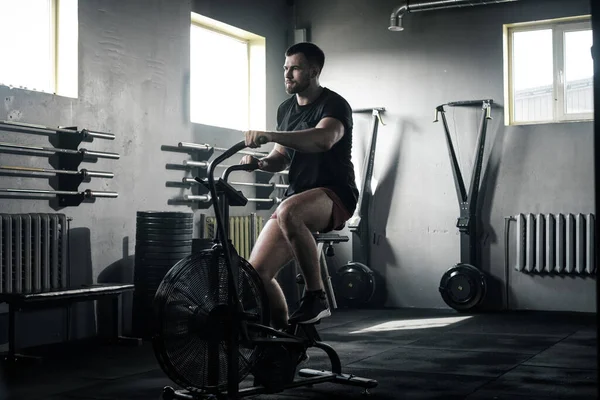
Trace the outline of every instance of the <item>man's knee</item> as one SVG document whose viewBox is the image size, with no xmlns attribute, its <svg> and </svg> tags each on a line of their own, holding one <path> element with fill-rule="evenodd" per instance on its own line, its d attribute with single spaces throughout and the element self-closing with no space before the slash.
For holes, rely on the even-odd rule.
<svg viewBox="0 0 600 400">
<path fill-rule="evenodd" d="M 331 217 L 333 203 L 326 193 L 317 189 L 315 189 L 295 196 L 287 201 L 282 203 L 277 211 L 277 220 L 280 227 L 288 238 L 306 228 L 312 231 L 320 231 L 326 226 Z"/>
<path fill-rule="evenodd" d="M 270 284 L 271 280 L 274 279 L 276 272 L 273 272 L 271 269 L 259 264 L 255 265 L 253 265 L 254 268 L 264 285 Z"/>
<path fill-rule="evenodd" d="M 303 227 L 304 223 L 301 217 L 301 211 L 297 205 L 282 204 L 280 208 L 277 213 L 277 221 L 279 225 L 283 232 L 285 232 L 287 236 L 294 235 L 297 231 Z"/>
</svg>

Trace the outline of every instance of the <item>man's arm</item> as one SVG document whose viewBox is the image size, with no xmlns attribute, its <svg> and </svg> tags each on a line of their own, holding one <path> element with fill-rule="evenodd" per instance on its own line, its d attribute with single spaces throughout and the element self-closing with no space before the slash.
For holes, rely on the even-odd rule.
<svg viewBox="0 0 600 400">
<path fill-rule="evenodd" d="M 325 152 L 332 148 L 344 135 L 344 126 L 338 119 L 327 117 L 320 120 L 318 124 L 313 128 L 302 130 L 288 132 L 284 131 L 273 131 L 269 132 L 255 131 L 246 132 L 246 143 L 251 147 L 257 147 L 261 145 L 259 138 L 266 137 L 268 142 L 274 142 L 280 145 L 294 149 L 301 152 L 312 153 Z"/>
<path fill-rule="evenodd" d="M 259 160 L 259 168 L 264 171 L 271 172 L 279 172 L 284 170 L 289 167 L 290 162 L 283 148 L 280 144 L 275 144 L 274 149 L 270 152 L 268 156 L 264 157 Z"/>
</svg>

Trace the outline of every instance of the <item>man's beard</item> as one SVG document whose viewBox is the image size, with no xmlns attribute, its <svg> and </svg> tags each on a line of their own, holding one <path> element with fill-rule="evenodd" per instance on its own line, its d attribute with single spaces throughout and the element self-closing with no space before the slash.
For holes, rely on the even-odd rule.
<svg viewBox="0 0 600 400">
<path fill-rule="evenodd" d="M 289 94 L 295 94 L 300 93 L 304 91 L 310 86 L 309 82 L 300 83 L 296 82 L 296 84 L 288 88 L 286 85 L 286 92 Z"/>
</svg>

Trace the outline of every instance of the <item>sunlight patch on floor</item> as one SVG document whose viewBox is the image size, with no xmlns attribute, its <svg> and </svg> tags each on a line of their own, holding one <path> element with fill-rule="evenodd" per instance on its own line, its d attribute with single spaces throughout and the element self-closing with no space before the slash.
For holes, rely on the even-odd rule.
<svg viewBox="0 0 600 400">
<path fill-rule="evenodd" d="M 424 329 L 445 327 L 452 324 L 466 320 L 473 316 L 463 316 L 461 317 L 451 317 L 437 318 L 419 319 L 399 320 L 391 321 L 379 324 L 359 330 L 350 332 L 352 334 L 357 334 L 371 332 L 379 332 L 401 330 L 407 330 Z"/>
</svg>

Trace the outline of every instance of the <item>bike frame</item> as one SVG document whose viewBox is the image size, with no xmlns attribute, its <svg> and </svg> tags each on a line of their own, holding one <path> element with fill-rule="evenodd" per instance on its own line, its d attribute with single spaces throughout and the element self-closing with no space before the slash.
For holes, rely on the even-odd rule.
<svg viewBox="0 0 600 400">
<path fill-rule="evenodd" d="M 230 324 L 230 345 L 228 349 L 228 362 L 227 393 L 235 399 L 240 392 L 238 371 L 239 369 L 238 350 L 241 335 L 243 341 L 252 345 L 278 345 L 285 344 L 304 348 L 315 347 L 325 351 L 331 360 L 331 369 L 334 374 L 341 374 L 341 363 L 338 355 L 332 347 L 322 342 L 318 333 L 313 325 L 301 325 L 305 338 L 298 336 L 299 325 L 293 330 L 296 335 L 276 330 L 269 326 L 247 321 L 252 318 L 252 314 L 245 313 L 237 292 L 238 282 L 238 274 L 239 266 L 234 264 L 234 260 L 238 255 L 229 240 L 228 228 L 229 208 L 229 201 L 227 193 L 218 194 L 214 175 L 217 165 L 247 147 L 244 141 L 240 141 L 209 163 L 208 170 L 208 184 L 214 209 L 217 225 L 217 232 L 215 237 L 222 248 L 228 270 L 228 317 L 230 321 L 239 321 L 239 323 Z M 221 183 L 226 186 L 230 174 L 235 171 L 247 171 L 255 169 L 255 165 L 247 164 L 229 166 L 222 174 Z M 259 331 L 267 336 L 274 336 L 276 337 L 252 338 L 247 329 Z M 325 377 L 315 377 L 315 383 L 329 379 Z M 244 389 L 244 396 L 253 394 Z M 306 385 L 305 381 L 302 385 Z"/>
</svg>

